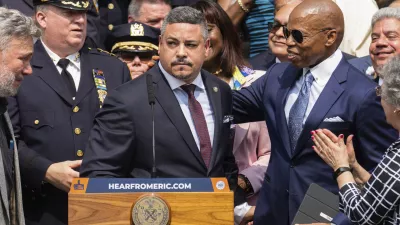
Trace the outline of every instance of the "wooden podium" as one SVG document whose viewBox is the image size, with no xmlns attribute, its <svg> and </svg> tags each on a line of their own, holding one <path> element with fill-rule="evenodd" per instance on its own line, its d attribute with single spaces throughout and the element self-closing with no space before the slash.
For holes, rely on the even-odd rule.
<svg viewBox="0 0 400 225">
<path fill-rule="evenodd" d="M 160 224 L 183 225 L 233 225 L 234 221 L 233 208 L 234 210 L 233 194 L 230 190 L 226 178 L 160 178 L 152 179 L 130 178 L 76 178 L 72 183 L 68 198 L 68 225 L 87 225 L 91 224 L 112 225 L 156 225 Z"/>
</svg>

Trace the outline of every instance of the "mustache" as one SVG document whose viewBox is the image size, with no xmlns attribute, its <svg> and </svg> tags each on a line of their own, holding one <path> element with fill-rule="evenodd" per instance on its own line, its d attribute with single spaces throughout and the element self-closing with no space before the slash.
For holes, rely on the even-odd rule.
<svg viewBox="0 0 400 225">
<path fill-rule="evenodd" d="M 193 63 L 184 58 L 181 58 L 177 59 L 171 62 L 172 67 L 173 66 L 178 65 L 184 65 L 193 66 Z"/>
</svg>

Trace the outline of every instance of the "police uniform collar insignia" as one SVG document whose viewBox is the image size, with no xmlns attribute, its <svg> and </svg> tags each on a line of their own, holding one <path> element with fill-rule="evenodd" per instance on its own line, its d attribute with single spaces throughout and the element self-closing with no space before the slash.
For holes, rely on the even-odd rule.
<svg viewBox="0 0 400 225">
<path fill-rule="evenodd" d="M 130 35 L 133 36 L 144 36 L 144 28 L 142 24 L 135 23 L 131 25 Z"/>
<path fill-rule="evenodd" d="M 98 69 L 93 69 L 93 75 L 94 81 L 97 91 L 99 99 L 100 105 L 99 105 L 101 109 L 105 99 L 105 98 L 107 95 L 107 90 L 106 81 L 104 76 L 103 71 L 102 71 Z"/>
</svg>

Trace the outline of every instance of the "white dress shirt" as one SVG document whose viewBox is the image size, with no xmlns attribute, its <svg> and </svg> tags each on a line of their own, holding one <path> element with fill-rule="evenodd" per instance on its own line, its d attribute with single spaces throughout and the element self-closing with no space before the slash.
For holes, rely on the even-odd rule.
<svg viewBox="0 0 400 225">
<path fill-rule="evenodd" d="M 71 75 L 74 81 L 76 90 L 78 91 L 81 75 L 81 69 L 80 56 L 79 52 L 70 55 L 65 57 L 71 61 L 67 67 L 67 70 Z M 61 67 L 57 65 L 57 64 L 61 58 L 60 56 L 59 56 L 48 48 L 42 40 L 42 43 L 46 51 L 52 60 L 60 74 L 61 76 L 62 69 Z"/>
<path fill-rule="evenodd" d="M 186 92 L 180 87 L 186 84 L 185 82 L 174 77 L 165 71 L 160 62 L 159 67 L 167 80 L 179 104 L 191 131 L 197 146 L 200 152 L 200 145 L 199 138 L 196 131 L 195 127 L 194 122 L 191 116 L 188 104 L 188 96 Z M 200 73 L 192 83 L 196 86 L 194 93 L 195 98 L 200 104 L 202 108 L 206 121 L 209 135 L 210 135 L 211 146 L 213 146 L 214 128 L 214 113 L 208 98 L 206 90 Z"/>
<path fill-rule="evenodd" d="M 314 105 L 318 99 L 323 90 L 337 66 L 338 66 L 343 56 L 340 50 L 337 50 L 335 53 L 325 60 L 312 68 L 303 68 L 303 76 L 301 76 L 291 88 L 289 92 L 284 110 L 285 110 L 286 121 L 289 122 L 289 114 L 291 109 L 298 97 L 301 88 L 305 79 L 305 74 L 310 70 L 314 78 L 314 80 L 311 87 L 309 100 L 303 123 L 304 124 Z"/>
</svg>

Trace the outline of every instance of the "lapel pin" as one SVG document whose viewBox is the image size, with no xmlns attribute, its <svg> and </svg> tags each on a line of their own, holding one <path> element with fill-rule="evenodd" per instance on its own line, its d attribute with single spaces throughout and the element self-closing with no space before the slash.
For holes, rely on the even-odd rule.
<svg viewBox="0 0 400 225">
<path fill-rule="evenodd" d="M 218 92 L 218 87 L 213 87 L 213 91 L 216 92 Z"/>
</svg>

